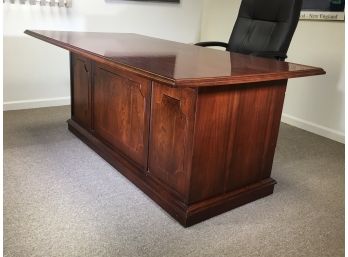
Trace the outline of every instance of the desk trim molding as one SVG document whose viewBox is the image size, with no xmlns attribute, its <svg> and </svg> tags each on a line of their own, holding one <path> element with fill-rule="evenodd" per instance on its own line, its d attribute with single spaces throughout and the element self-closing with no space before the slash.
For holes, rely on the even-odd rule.
<svg viewBox="0 0 348 257">
<path fill-rule="evenodd" d="M 170 193 L 166 186 L 161 183 L 157 180 L 152 178 L 148 173 L 141 172 L 133 163 L 110 148 L 99 139 L 93 135 L 74 121 L 70 119 L 68 121 L 68 129 L 85 143 L 119 172 L 129 180 L 165 210 L 184 227 L 188 227 L 207 219 L 235 208 L 272 194 L 276 183 L 275 179 L 269 178 L 265 179 L 253 184 L 231 192 L 188 205 L 179 200 L 174 194 Z"/>
<path fill-rule="evenodd" d="M 239 76 L 213 77 L 184 79 L 176 79 L 170 78 L 157 74 L 132 66 L 109 59 L 96 53 L 94 53 L 48 37 L 31 30 L 25 30 L 24 33 L 72 52 L 102 64 L 119 69 L 123 71 L 127 71 L 157 82 L 163 83 L 171 87 L 203 87 L 225 85 L 238 85 L 253 82 L 258 82 L 280 80 L 291 78 L 321 75 L 326 73 L 323 69 L 309 66 L 301 65 L 309 69 L 304 70 L 259 74 L 243 75 Z M 200 46 L 191 46 L 195 48 Z M 262 58 L 260 57 L 251 57 L 254 58 Z"/>
</svg>

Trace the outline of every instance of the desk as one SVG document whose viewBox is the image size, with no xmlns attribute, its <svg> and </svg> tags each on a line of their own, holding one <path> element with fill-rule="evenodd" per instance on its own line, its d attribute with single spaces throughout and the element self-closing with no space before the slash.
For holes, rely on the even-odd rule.
<svg viewBox="0 0 348 257">
<path fill-rule="evenodd" d="M 71 118 L 68 122 L 68 129 L 86 143 L 184 226 L 189 226 L 211 217 L 273 193 L 275 181 L 270 177 L 277 139 L 287 82 L 289 78 L 317 75 L 326 73 L 318 68 L 216 50 L 133 34 L 36 31 L 26 30 L 27 34 L 70 51 L 71 89 Z"/>
</svg>

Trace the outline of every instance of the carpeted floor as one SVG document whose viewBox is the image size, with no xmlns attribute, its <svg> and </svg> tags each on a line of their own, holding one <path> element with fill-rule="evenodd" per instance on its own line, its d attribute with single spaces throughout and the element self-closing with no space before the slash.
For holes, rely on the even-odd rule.
<svg viewBox="0 0 348 257">
<path fill-rule="evenodd" d="M 263 256 L 267 257 L 326 256 L 335 257 L 344 255 L 344 145 L 284 124 L 281 127 L 272 175 L 278 181 L 274 194 L 221 215 L 189 228 L 185 229 L 176 222 L 151 200 L 83 143 L 68 131 L 66 121 L 69 116 L 69 106 L 28 110 L 4 112 L 4 256 L 13 257 L 28 257 L 32 256 L 45 257 L 71 256 L 86 257 L 112 256 L 129 257 L 145 256 L 152 257 L 190 257 L 231 256 L 236 257 Z"/>
</svg>

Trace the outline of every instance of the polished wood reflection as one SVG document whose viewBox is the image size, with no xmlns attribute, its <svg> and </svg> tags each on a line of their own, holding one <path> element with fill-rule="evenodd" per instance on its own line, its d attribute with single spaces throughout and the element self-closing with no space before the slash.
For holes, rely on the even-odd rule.
<svg viewBox="0 0 348 257">
<path fill-rule="evenodd" d="M 122 33 L 103 33 L 81 32 L 47 31 L 33 31 L 27 30 L 25 33 L 97 61 L 116 66 L 129 70 L 157 81 L 175 86 L 186 87 L 210 86 L 228 84 L 236 84 L 260 81 L 276 80 L 322 74 L 326 73 L 322 69 L 308 66 L 284 62 L 212 49 L 134 34 Z"/>
</svg>

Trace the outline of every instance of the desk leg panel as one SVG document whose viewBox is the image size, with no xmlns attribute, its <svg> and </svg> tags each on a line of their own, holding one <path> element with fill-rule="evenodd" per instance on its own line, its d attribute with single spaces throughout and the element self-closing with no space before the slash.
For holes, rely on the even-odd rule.
<svg viewBox="0 0 348 257">
<path fill-rule="evenodd" d="M 70 65 L 71 73 L 71 108 L 72 119 L 80 124 L 87 129 L 91 129 L 91 100 L 90 102 L 91 94 L 91 76 L 92 72 L 91 63 L 89 59 L 73 54 L 71 54 L 70 57 L 71 67 Z"/>
<path fill-rule="evenodd" d="M 205 88 L 200 89 L 198 95 L 195 126 L 194 145 L 189 200 L 190 204 L 204 201 L 210 198 L 227 194 L 259 182 L 270 177 L 277 138 L 287 81 L 282 80 L 257 83 L 252 83 L 248 85 Z"/>
<path fill-rule="evenodd" d="M 150 129 L 149 142 L 149 175 L 161 181 L 177 193 L 180 198 L 186 201 L 188 193 L 192 156 L 192 143 L 194 131 L 195 104 L 196 102 L 196 90 L 190 89 L 169 88 L 168 86 L 157 83 L 153 83 L 152 96 Z"/>
</svg>

